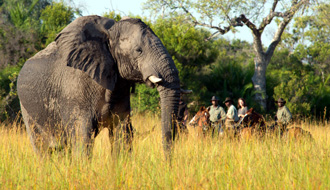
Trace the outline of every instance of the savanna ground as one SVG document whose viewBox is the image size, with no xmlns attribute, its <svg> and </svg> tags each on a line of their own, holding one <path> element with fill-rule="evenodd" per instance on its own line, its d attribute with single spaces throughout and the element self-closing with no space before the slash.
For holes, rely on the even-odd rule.
<svg viewBox="0 0 330 190">
<path fill-rule="evenodd" d="M 131 153 L 123 151 L 116 160 L 111 155 L 111 150 L 106 129 L 96 138 L 92 159 L 73 159 L 66 154 L 56 153 L 51 156 L 42 158 L 34 154 L 25 130 L 21 130 L 20 124 L 15 123 L 10 125 L 0 124 L 0 189 L 330 189 L 330 124 L 324 123 L 303 121 L 300 126 L 306 130 L 310 131 L 313 136 L 314 142 L 307 139 L 293 140 L 287 140 L 274 136 L 268 137 L 262 140 L 255 138 L 245 141 L 214 138 L 201 138 L 194 135 L 183 136 L 176 141 L 171 164 L 164 159 L 161 136 L 160 119 L 154 116 L 143 117 L 136 116 L 131 119 L 138 133 L 133 142 L 133 149 Z M 149 131 L 155 126 L 155 130 Z"/>
</svg>

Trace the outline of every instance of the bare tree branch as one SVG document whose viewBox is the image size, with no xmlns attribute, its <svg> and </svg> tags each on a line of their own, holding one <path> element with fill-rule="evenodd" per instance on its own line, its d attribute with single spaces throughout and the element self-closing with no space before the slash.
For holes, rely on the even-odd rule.
<svg viewBox="0 0 330 190">
<path fill-rule="evenodd" d="M 298 9 L 305 4 L 309 2 L 309 0 L 301 0 L 298 4 L 298 0 L 293 1 L 292 5 L 293 5 L 290 9 L 282 13 L 283 12 L 274 12 L 276 8 L 278 1 L 279 0 L 274 0 L 272 7 L 272 8 L 267 16 L 264 18 L 259 27 L 258 29 L 262 34 L 262 32 L 267 25 L 271 23 L 272 19 L 275 17 L 281 17 L 285 19 L 290 21 Z"/>
<path fill-rule="evenodd" d="M 197 22 L 197 19 L 191 14 L 193 13 L 190 13 L 184 6 L 183 7 L 181 3 L 180 5 L 181 7 L 180 8 L 182 9 L 192 18 L 193 22 Z"/>
<path fill-rule="evenodd" d="M 275 34 L 271 43 L 268 47 L 267 51 L 266 52 L 266 59 L 267 59 L 271 60 L 270 59 L 272 56 L 274 52 L 276 47 L 279 43 L 281 39 L 281 37 L 286 27 L 290 21 L 286 19 L 282 21 L 279 26 Z M 268 66 L 269 62 L 269 60 L 267 64 Z"/>
<path fill-rule="evenodd" d="M 213 38 L 214 38 L 220 34 L 222 34 L 218 31 L 215 32 L 210 36 L 208 38 L 204 39 L 204 41 L 208 41 Z"/>
<path fill-rule="evenodd" d="M 238 20 L 243 22 L 247 27 L 251 29 L 253 33 L 257 36 L 260 36 L 260 34 L 258 30 L 255 25 L 256 24 L 253 24 L 249 19 L 248 20 L 244 14 L 241 14 L 239 18 L 238 19 Z"/>
<path fill-rule="evenodd" d="M 278 0 L 274 0 L 272 7 L 271 12 L 275 12 L 276 7 L 278 2 Z"/>
<path fill-rule="evenodd" d="M 271 43 L 268 48 L 266 52 L 266 59 L 270 59 L 272 56 L 274 52 L 276 47 L 280 41 L 281 39 L 281 37 L 286 27 L 289 23 L 298 9 L 305 4 L 309 2 L 308 0 L 303 0 L 298 3 L 297 4 L 297 0 L 296 0 L 292 3 L 295 4 L 287 11 L 282 14 L 287 16 L 284 16 L 282 22 L 280 23 L 276 32 Z M 269 62 L 268 63 L 269 65 Z"/>
<path fill-rule="evenodd" d="M 263 31 L 266 26 L 266 25 L 270 24 L 272 20 L 275 16 L 275 11 L 278 1 L 279 0 L 274 0 L 272 7 L 269 14 L 265 17 L 260 25 L 259 29 L 262 31 Z"/>
<path fill-rule="evenodd" d="M 189 15 L 190 18 L 191 16 L 192 22 L 195 24 L 193 25 L 197 25 L 201 26 L 206 27 L 217 30 L 217 32 L 213 33 L 211 36 L 204 40 L 207 41 L 219 35 L 219 34 L 223 34 L 222 35 L 230 31 L 232 26 L 233 27 L 242 26 L 244 25 L 240 22 L 237 22 L 237 20 L 230 20 L 229 16 L 227 15 L 226 15 L 230 22 L 229 26 L 222 28 L 221 27 L 212 25 L 212 23 L 210 24 L 203 23 L 198 21 L 197 20 L 190 11 L 180 4 L 181 7 L 180 8 Z"/>
</svg>

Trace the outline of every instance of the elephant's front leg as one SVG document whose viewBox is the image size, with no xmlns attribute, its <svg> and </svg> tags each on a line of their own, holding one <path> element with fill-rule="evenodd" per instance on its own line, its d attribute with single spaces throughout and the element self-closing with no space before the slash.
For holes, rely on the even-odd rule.
<svg viewBox="0 0 330 190">
<path fill-rule="evenodd" d="M 114 156 L 116 156 L 121 152 L 126 152 L 126 151 L 130 152 L 132 148 L 133 130 L 132 124 L 131 124 L 129 115 L 124 119 L 122 120 L 118 117 L 113 119 L 118 121 L 113 123 L 117 123 L 117 124 L 113 126 L 112 131 L 110 128 L 109 132 L 109 136 L 110 142 L 112 146 L 112 152 Z"/>
<path fill-rule="evenodd" d="M 126 151 L 130 151 L 132 147 L 133 129 L 130 118 L 130 85 L 121 85 L 122 88 L 118 89 L 113 94 L 111 98 L 110 105 L 110 110 L 112 117 L 112 126 L 109 131 L 109 135 L 112 145 L 113 149 L 112 149 L 114 154 L 118 154 L 122 150 Z"/>
</svg>

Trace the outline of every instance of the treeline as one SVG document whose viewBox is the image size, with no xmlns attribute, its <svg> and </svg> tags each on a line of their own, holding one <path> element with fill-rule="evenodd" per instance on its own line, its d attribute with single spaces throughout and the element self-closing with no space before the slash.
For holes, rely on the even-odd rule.
<svg viewBox="0 0 330 190">
<path fill-rule="evenodd" d="M 216 95 L 223 101 L 228 95 L 236 100 L 240 97 L 245 97 L 249 106 L 260 110 L 259 105 L 253 99 L 255 93 L 251 79 L 254 72 L 254 56 L 251 43 L 238 40 L 227 40 L 220 37 L 216 39 L 205 40 L 211 35 L 210 31 L 200 28 L 196 28 L 184 22 L 184 17 L 179 15 L 174 19 L 160 18 L 153 21 L 143 18 L 141 19 L 149 25 L 162 41 L 173 58 L 180 73 L 180 77 L 183 89 L 193 89 L 193 94 L 187 95 L 183 98 L 189 103 L 190 110 L 195 111 L 199 106 L 209 104 L 210 97 Z M 330 92 L 329 77 L 330 52 L 329 44 L 330 22 L 326 12 L 330 10 L 329 5 L 323 5 L 315 11 L 315 16 L 297 18 L 290 31 L 286 32 L 281 44 L 276 51 L 267 70 L 267 92 L 268 108 L 266 112 L 271 113 L 275 111 L 274 99 L 282 97 L 288 101 L 287 105 L 292 113 L 307 116 L 323 116 L 330 111 L 326 109 L 330 104 Z M 61 1 L 43 0 L 0 0 L 0 56 L 0 120 L 11 119 L 15 118 L 19 112 L 19 103 L 16 93 L 16 79 L 20 69 L 27 59 L 48 45 L 65 26 L 82 14 L 80 10 Z M 132 107 L 135 112 L 156 112 L 160 111 L 158 92 L 154 89 L 149 88 L 142 84 L 137 86 L 132 98 Z M 122 15 L 112 12 L 102 15 L 119 21 Z"/>
</svg>

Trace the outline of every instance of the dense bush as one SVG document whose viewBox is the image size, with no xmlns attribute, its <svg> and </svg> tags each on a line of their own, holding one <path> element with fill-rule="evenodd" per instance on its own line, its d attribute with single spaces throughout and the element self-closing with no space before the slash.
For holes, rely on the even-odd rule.
<svg viewBox="0 0 330 190">
<path fill-rule="evenodd" d="M 20 108 L 19 103 L 17 96 L 16 89 L 16 81 L 19 71 L 21 67 L 19 66 L 8 66 L 0 71 L 0 121 L 2 121 L 11 118 L 9 119 L 14 119 L 19 111 Z"/>
<path fill-rule="evenodd" d="M 15 119 L 16 116 L 20 109 L 19 102 L 16 91 L 16 81 L 19 71 L 26 60 L 42 49 L 46 47 L 47 44 L 54 40 L 57 33 L 74 19 L 75 13 L 79 13 L 79 10 L 73 8 L 63 3 L 49 0 L 15 0 L 13 1 L 5 0 L 0 3 L 0 12 L 2 16 L 0 18 L 0 120 Z"/>
</svg>

